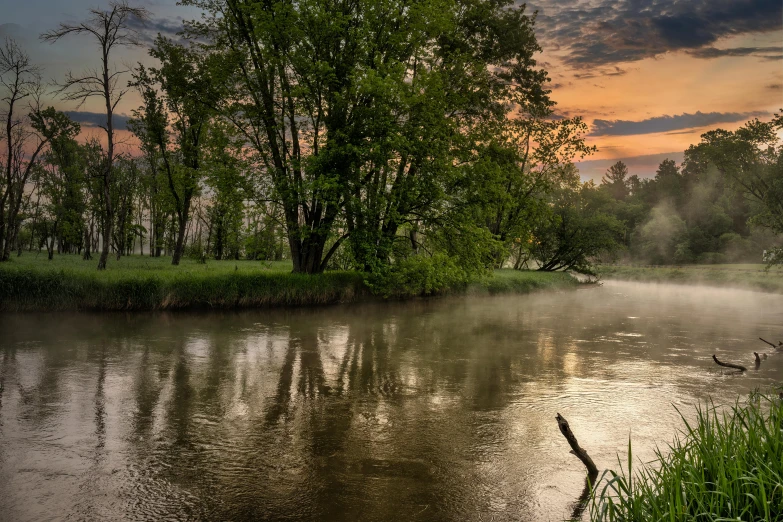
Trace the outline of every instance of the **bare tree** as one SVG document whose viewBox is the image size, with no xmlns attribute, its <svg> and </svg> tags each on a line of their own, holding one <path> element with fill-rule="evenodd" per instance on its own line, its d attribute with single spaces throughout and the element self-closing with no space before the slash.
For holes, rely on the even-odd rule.
<svg viewBox="0 0 783 522">
<path fill-rule="evenodd" d="M 118 47 L 135 47 L 141 45 L 142 36 L 135 27 L 136 23 L 146 21 L 149 17 L 148 11 L 144 8 L 129 6 L 125 0 L 111 2 L 107 10 L 91 9 L 89 17 L 84 22 L 73 24 L 61 23 L 58 28 L 41 35 L 42 40 L 53 43 L 68 35 L 85 35 L 93 37 L 100 46 L 100 67 L 88 69 L 78 76 L 68 71 L 64 82 L 59 85 L 59 91 L 66 100 L 75 101 L 81 106 L 89 99 L 94 97 L 103 98 L 107 117 L 105 126 L 101 126 L 107 135 L 107 147 L 102 175 L 102 187 L 104 195 L 104 207 L 102 229 L 102 249 L 97 270 L 105 270 L 109 252 L 114 216 L 111 194 L 112 177 L 115 154 L 115 139 L 113 123 L 113 112 L 128 90 L 120 87 L 118 83 L 120 76 L 128 71 L 124 69 L 118 69 L 111 60 L 112 51 Z"/>
<path fill-rule="evenodd" d="M 0 156 L 0 167 L 4 173 L 0 184 L 0 261 L 8 260 L 18 226 L 19 213 L 23 200 L 25 188 L 38 158 L 47 141 L 31 125 L 30 114 L 37 111 L 41 85 L 39 69 L 31 63 L 28 55 L 11 39 L 7 37 L 0 49 L 0 117 L 5 125 L 0 134 L 4 146 Z M 29 111 L 25 111 L 21 104 L 26 102 Z"/>
</svg>

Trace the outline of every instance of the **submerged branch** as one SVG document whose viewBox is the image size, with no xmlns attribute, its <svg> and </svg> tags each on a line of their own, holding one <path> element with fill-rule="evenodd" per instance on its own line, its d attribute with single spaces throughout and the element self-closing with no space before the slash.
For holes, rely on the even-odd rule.
<svg viewBox="0 0 783 522">
<path fill-rule="evenodd" d="M 743 372 L 748 370 L 747 369 L 747 368 L 743 366 L 730 363 L 725 363 L 718 360 L 714 353 L 712 357 L 715 363 L 721 366 L 730 368 L 738 370 Z"/>
</svg>

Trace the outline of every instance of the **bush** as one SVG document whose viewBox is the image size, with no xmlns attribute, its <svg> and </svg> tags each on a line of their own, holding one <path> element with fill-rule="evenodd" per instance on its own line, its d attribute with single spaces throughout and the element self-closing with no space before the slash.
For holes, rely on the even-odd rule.
<svg viewBox="0 0 783 522">
<path fill-rule="evenodd" d="M 441 293 L 447 290 L 455 290 L 464 289 L 470 281 L 470 275 L 453 260 L 444 254 L 436 254 L 431 257 L 420 255 L 411 256 L 379 269 L 369 274 L 365 280 L 366 285 L 376 294 L 385 297 L 407 297 L 431 295 Z"/>
<path fill-rule="evenodd" d="M 727 262 L 727 257 L 725 254 L 716 252 L 704 252 L 697 257 L 697 262 L 701 264 L 722 264 Z"/>
</svg>

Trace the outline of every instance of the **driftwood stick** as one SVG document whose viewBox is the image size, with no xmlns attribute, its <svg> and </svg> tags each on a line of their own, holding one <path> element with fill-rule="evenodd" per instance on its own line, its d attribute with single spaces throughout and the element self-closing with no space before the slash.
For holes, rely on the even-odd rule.
<svg viewBox="0 0 783 522">
<path fill-rule="evenodd" d="M 773 347 L 773 348 L 777 348 L 777 346 L 771 342 L 768 341 L 760 337 L 759 338 L 760 340 Z"/>
<path fill-rule="evenodd" d="M 584 449 L 579 445 L 577 440 L 570 428 L 567 420 L 558 413 L 556 417 L 559 429 L 571 447 L 571 453 L 578 457 L 586 467 L 589 475 L 597 475 L 598 470 L 592 459 Z"/>
<path fill-rule="evenodd" d="M 717 359 L 717 358 L 713 353 L 712 357 L 715 363 L 721 366 L 730 368 L 742 371 L 742 372 L 747 371 L 747 368 L 743 366 L 734 364 L 721 362 L 721 361 Z"/>
</svg>

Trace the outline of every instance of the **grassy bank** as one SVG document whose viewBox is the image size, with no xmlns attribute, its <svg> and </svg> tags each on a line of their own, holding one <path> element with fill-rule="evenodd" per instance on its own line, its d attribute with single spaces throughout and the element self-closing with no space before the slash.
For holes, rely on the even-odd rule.
<svg viewBox="0 0 783 522">
<path fill-rule="evenodd" d="M 226 261 L 208 261 L 205 265 L 184 259 L 179 267 L 170 266 L 170 258 L 155 258 L 132 256 L 110 261 L 107 271 L 97 272 L 94 261 L 83 262 L 78 256 L 56 256 L 51 262 L 43 255 L 27 254 L 0 265 L 0 311 L 117 310 L 163 310 L 201 308 L 239 308 L 319 305 L 352 302 L 368 299 L 376 299 L 365 285 L 363 274 L 352 272 L 328 272 L 318 275 L 292 274 L 290 262 Z M 537 290 L 569 288 L 576 286 L 576 281 L 566 274 L 497 270 L 495 275 L 462 288 L 446 290 L 442 293 L 524 293 Z"/>
<path fill-rule="evenodd" d="M 633 521 L 770 521 L 783 520 L 783 438 L 780 431 L 783 426 L 783 402 L 775 395 L 752 394 L 746 403 L 739 403 L 728 411 L 720 411 L 710 403 L 699 407 L 697 421 L 692 425 L 683 419 L 684 429 L 681 436 L 664 451 L 658 451 L 658 460 L 634 473 L 630 450 L 627 470 L 608 472 L 609 480 L 600 486 L 591 508 L 591 520 L 596 522 Z"/>
<path fill-rule="evenodd" d="M 766 270 L 763 264 L 740 264 L 736 265 L 698 265 L 649 267 L 618 265 L 604 265 L 600 267 L 599 272 L 603 278 L 633 281 L 648 282 L 690 284 L 701 284 L 725 287 L 742 288 L 777 293 L 783 293 L 783 269 L 776 267 Z"/>
</svg>

